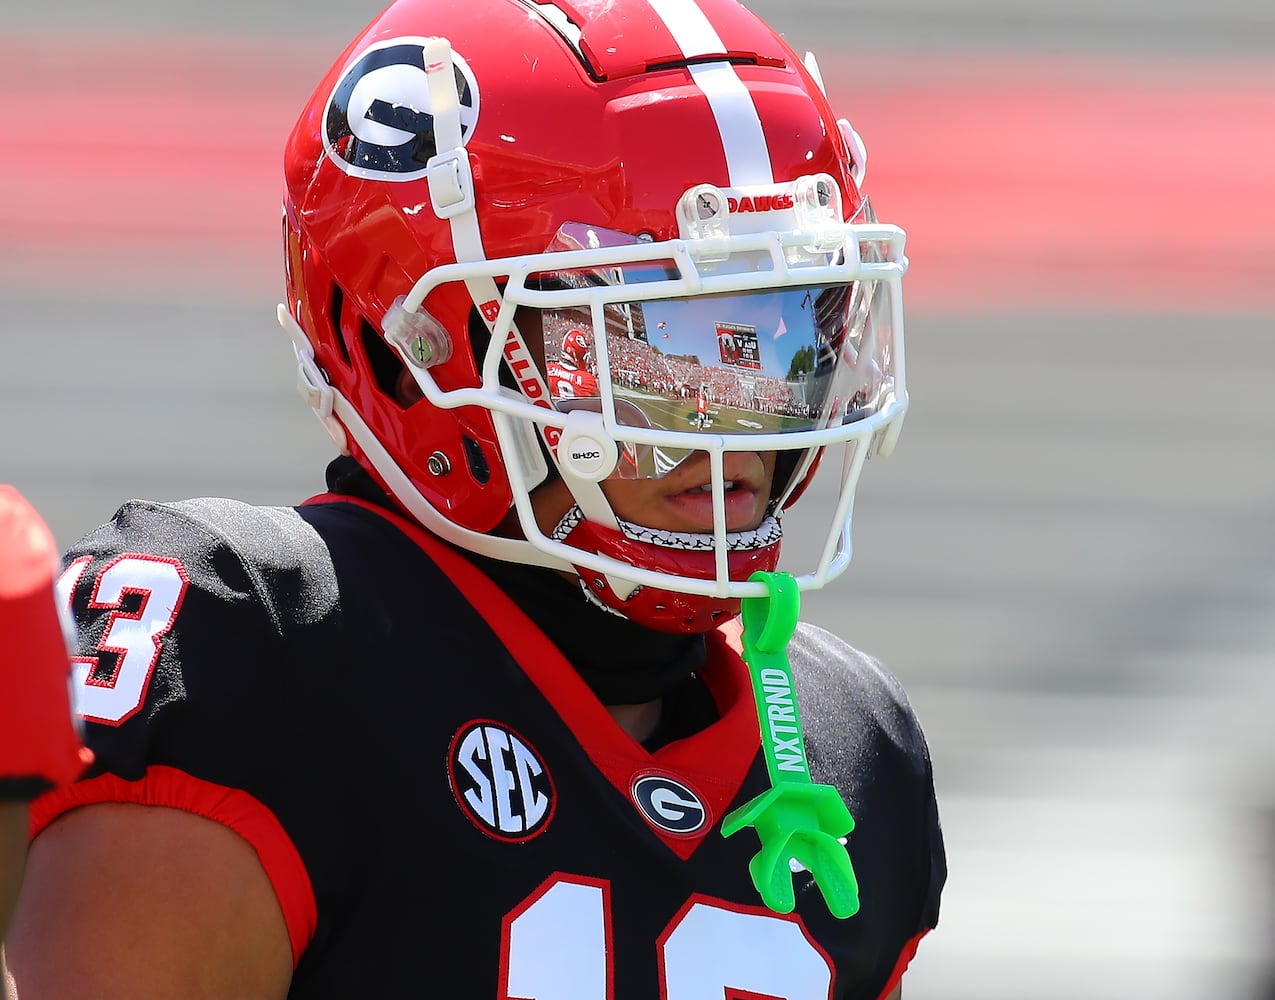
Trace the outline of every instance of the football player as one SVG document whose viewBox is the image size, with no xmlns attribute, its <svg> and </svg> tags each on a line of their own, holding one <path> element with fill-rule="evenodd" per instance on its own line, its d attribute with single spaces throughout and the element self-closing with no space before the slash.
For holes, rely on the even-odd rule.
<svg viewBox="0 0 1275 1000">
<path fill-rule="evenodd" d="M 555 399 L 598 398 L 600 393 L 596 377 L 589 369 L 590 341 L 583 331 L 573 328 L 563 335 L 559 357 L 546 363 L 547 382 L 551 398 Z"/>
<path fill-rule="evenodd" d="M 0 484 L 0 941 L 4 937 L 21 882 L 27 846 L 28 802 L 41 792 L 74 779 L 87 763 L 69 703 L 69 662 L 65 632 L 53 589 L 60 561 L 54 540 L 45 522 L 14 487 Z"/>
<path fill-rule="evenodd" d="M 89 777 L 40 801 L 23 904 L 11 938 L 11 968 L 21 1000 L 61 997 L 404 997 L 648 1000 L 656 996 L 863 1000 L 895 996 L 919 940 L 936 922 L 945 866 L 927 747 L 903 690 L 877 662 L 815 626 L 764 644 L 739 622 L 837 577 L 850 561 L 850 502 L 867 456 L 891 450 L 906 410 L 902 342 L 903 232 L 876 220 L 863 192 L 864 145 L 826 100 L 816 65 L 735 0 L 398 0 L 350 44 L 305 106 L 285 148 L 284 244 L 287 298 L 278 315 L 295 345 L 302 391 L 338 450 L 323 493 L 293 508 L 263 508 L 221 499 L 130 503 L 71 549 L 63 585 L 78 618 L 82 708 L 97 761 Z M 836 496 L 813 566 L 780 566 L 781 520 L 819 468 Z M 590 342 L 598 393 L 586 406 L 553 398 L 546 363 L 571 328 Z M 837 798 L 834 825 L 769 807 L 800 780 Z M 748 369 L 720 364 L 717 328 L 754 330 L 759 353 Z M 706 385 L 718 410 L 710 428 L 688 423 L 686 385 Z"/>
</svg>

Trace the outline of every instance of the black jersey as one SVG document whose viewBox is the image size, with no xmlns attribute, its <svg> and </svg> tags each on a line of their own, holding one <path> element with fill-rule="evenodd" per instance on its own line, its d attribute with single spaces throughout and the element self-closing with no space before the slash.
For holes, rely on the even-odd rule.
<svg viewBox="0 0 1275 1000">
<path fill-rule="evenodd" d="M 711 634 L 695 686 L 710 695 L 714 722 L 648 752 L 621 729 L 554 645 L 474 563 L 417 528 L 361 500 L 328 496 L 297 508 L 262 508 L 214 498 L 171 504 L 132 502 L 70 552 L 65 580 L 80 631 L 81 705 L 97 764 L 86 779 L 41 801 L 39 825 L 79 803 L 121 801 L 173 806 L 222 821 L 253 843 L 280 899 L 295 953 L 291 1000 L 444 996 L 458 1000 L 642 1000 L 683 997 L 875 1000 L 896 983 L 920 936 L 934 924 L 945 870 L 927 747 L 899 685 L 874 662 L 818 628 L 800 626 L 790 651 L 813 779 L 838 786 L 857 821 L 847 843 L 860 885 L 861 910 L 846 920 L 832 917 L 807 872 L 796 871 L 797 910 L 785 916 L 765 909 L 749 877 L 748 862 L 759 846 L 751 829 L 723 838 L 722 816 L 768 788 L 749 679 L 729 630 Z"/>
</svg>

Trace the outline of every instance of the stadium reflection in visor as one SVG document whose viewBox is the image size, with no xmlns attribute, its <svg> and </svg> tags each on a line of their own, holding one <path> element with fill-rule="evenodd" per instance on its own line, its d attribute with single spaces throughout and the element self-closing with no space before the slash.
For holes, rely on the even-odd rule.
<svg viewBox="0 0 1275 1000">
<path fill-rule="evenodd" d="M 540 273 L 534 282 L 540 287 L 558 289 L 620 284 L 635 289 L 633 299 L 604 306 L 605 330 L 599 335 L 586 305 L 541 310 L 545 366 L 550 392 L 558 409 L 602 409 L 599 381 L 610 380 L 615 400 L 618 425 L 720 435 L 780 433 L 817 429 L 874 414 L 890 381 L 888 339 L 881 323 L 873 322 L 874 283 L 767 289 L 696 297 L 641 299 L 641 286 L 677 276 L 659 262 L 642 261 L 603 268 Z M 683 448 L 629 445 L 616 475 L 627 478 L 663 476 L 690 452 Z M 632 237 L 606 232 L 607 245 L 636 242 Z"/>
</svg>

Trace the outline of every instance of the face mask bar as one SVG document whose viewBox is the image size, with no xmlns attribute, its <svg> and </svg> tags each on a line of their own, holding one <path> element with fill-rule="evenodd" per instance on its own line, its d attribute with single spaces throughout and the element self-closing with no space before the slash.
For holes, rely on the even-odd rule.
<svg viewBox="0 0 1275 1000">
<path fill-rule="evenodd" d="M 443 390 L 410 350 L 408 323 L 387 321 L 387 339 L 398 350 L 431 406 L 480 406 L 492 411 L 520 522 L 539 564 L 586 567 L 640 585 L 718 597 L 762 597 L 762 585 L 729 580 L 727 557 L 731 542 L 725 529 L 723 456 L 727 451 L 796 452 L 802 456 L 780 502 L 803 478 L 815 455 L 826 448 L 825 469 L 841 451 L 841 485 L 833 521 L 813 571 L 795 575 L 801 590 L 818 588 L 844 570 L 850 559 L 850 515 L 857 478 L 869 453 L 889 453 L 906 412 L 901 279 L 907 266 L 901 229 L 875 222 L 866 212 L 850 223 L 840 223 L 836 241 L 823 225 L 815 248 L 810 230 L 772 231 L 654 242 L 614 243 L 614 234 L 580 225 L 579 249 L 442 266 L 426 274 L 400 303 L 403 316 L 429 317 L 420 307 L 434 290 L 450 282 L 504 281 L 502 297 L 475 305 L 492 322 L 493 338 L 482 361 L 480 386 Z M 711 426 L 659 426 L 626 386 L 615 384 L 616 360 L 608 343 L 608 321 L 638 305 L 652 316 L 714 300 L 736 306 L 767 295 L 791 309 L 794 295 L 815 300 L 824 289 L 851 290 L 836 366 L 877 368 L 871 400 L 825 393 L 794 427 Z M 714 508 L 715 579 L 673 578 L 575 548 L 547 536 L 537 528 L 528 494 L 545 477 L 536 432 L 552 454 L 588 519 L 617 527 L 598 485 L 631 455 L 635 463 L 699 452 L 708 455 Z M 542 316 L 571 316 L 590 335 L 598 372 L 595 402 L 557 405 L 514 317 L 517 309 L 537 309 Z M 760 363 L 760 339 L 747 322 L 721 321 L 749 363 Z M 467 547 L 508 558 L 509 545 L 453 526 L 442 534 Z M 596 442 L 609 458 L 586 469 L 560 451 L 564 434 L 573 442 Z M 547 284 L 545 275 L 640 273 L 644 280 Z M 513 372 L 521 393 L 500 385 L 501 364 Z M 715 370 L 737 371 L 723 343 Z M 633 469 L 634 475 L 662 475 L 668 468 Z M 862 358 L 866 337 L 874 338 L 868 358 Z"/>
</svg>

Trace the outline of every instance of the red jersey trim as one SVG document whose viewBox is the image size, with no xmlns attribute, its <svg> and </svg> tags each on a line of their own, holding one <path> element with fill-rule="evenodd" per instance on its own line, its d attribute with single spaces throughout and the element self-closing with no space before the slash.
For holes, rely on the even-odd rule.
<svg viewBox="0 0 1275 1000">
<path fill-rule="evenodd" d="M 905 972 L 915 955 L 921 940 L 930 930 L 927 928 L 906 942 L 900 953 L 895 966 L 885 986 L 879 996 L 878 1000 L 887 1000 L 890 994 L 899 984 Z"/>
<path fill-rule="evenodd" d="M 278 819 L 267 807 L 246 792 L 208 782 L 171 767 L 155 765 L 148 768 L 142 780 L 128 781 L 109 773 L 51 791 L 31 804 L 29 836 L 33 839 L 61 815 L 82 806 L 106 803 L 123 803 L 174 808 L 218 822 L 238 834 L 254 848 L 273 887 L 283 913 L 290 940 L 294 968 L 316 932 L 317 906 L 310 879 L 302 858 Z"/>
</svg>

